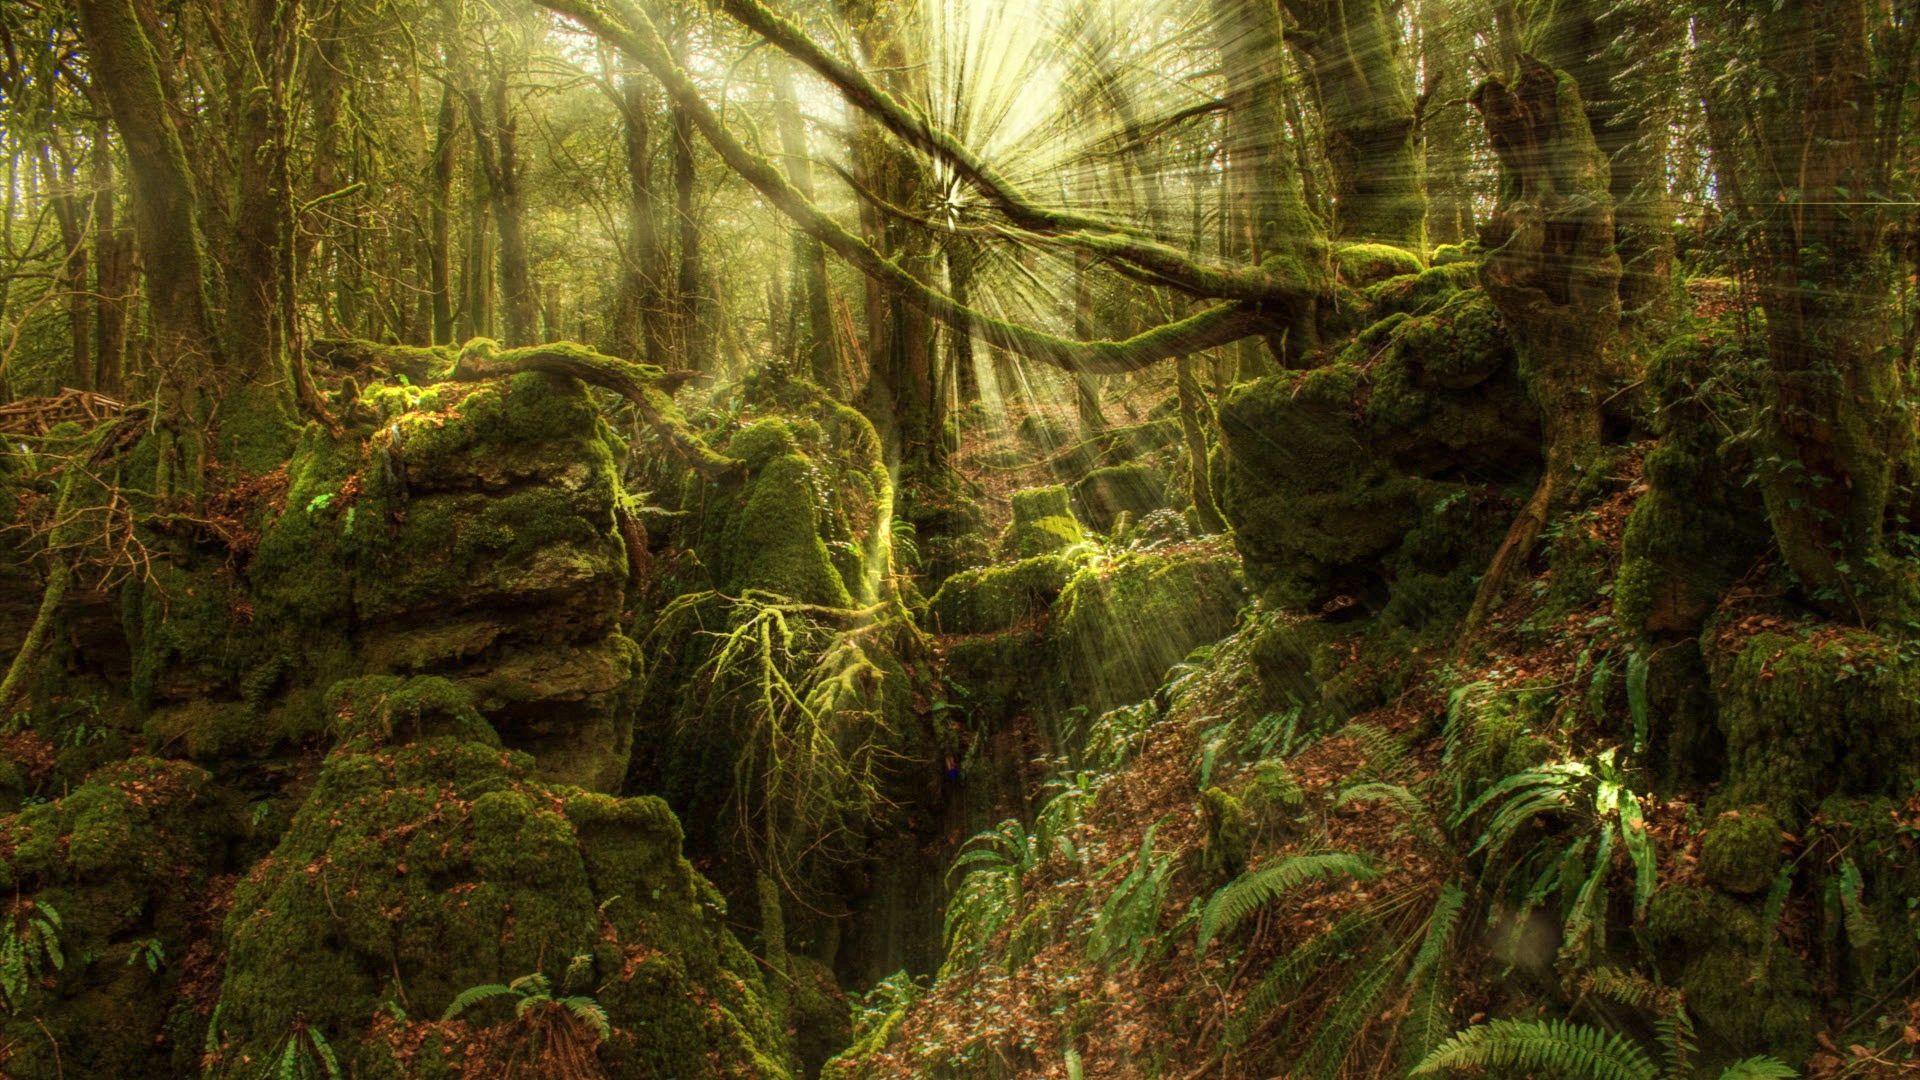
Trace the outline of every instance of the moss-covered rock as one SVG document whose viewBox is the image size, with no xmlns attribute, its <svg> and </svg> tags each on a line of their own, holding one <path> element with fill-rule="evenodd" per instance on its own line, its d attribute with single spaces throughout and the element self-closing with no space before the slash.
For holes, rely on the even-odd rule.
<svg viewBox="0 0 1920 1080">
<path fill-rule="evenodd" d="M 1158 686 L 1166 670 L 1198 646 L 1219 640 L 1233 629 L 1246 596 L 1237 559 L 1217 541 L 1145 552 L 1132 552 L 1090 563 L 1077 572 L 1062 591 L 1051 632 L 1062 657 L 1068 700 L 1096 714 L 1144 698 Z"/>
<path fill-rule="evenodd" d="M 1751 895 L 1766 891 L 1773 882 L 1782 864 L 1781 831 L 1778 821 L 1765 810 L 1755 808 L 1745 812 L 1730 810 L 1710 825 L 1701 838 L 1701 868 L 1708 881 L 1716 887 L 1737 895 Z"/>
<path fill-rule="evenodd" d="M 1773 941 L 1778 928 L 1764 923 L 1760 904 L 1743 902 L 1702 886 L 1669 885 L 1655 894 L 1647 912 L 1646 932 L 1662 971 L 1681 991 L 1701 1037 L 1703 1064 L 1725 1063 L 1764 1052 L 1794 1063 L 1804 1062 L 1813 1048 L 1814 1021 L 1812 987 L 1804 965 L 1794 953 Z"/>
<path fill-rule="evenodd" d="M 1920 760 L 1920 661 L 1904 643 L 1866 630 L 1819 625 L 1745 633 L 1738 627 L 1710 621 L 1703 639 L 1728 757 L 1726 784 L 1718 799 L 1725 807 L 1766 806 L 1790 823 L 1800 821 L 1828 795 L 1874 796 L 1908 791 Z"/>
<path fill-rule="evenodd" d="M 1068 490 L 1062 485 L 1016 491 L 1011 498 L 1013 519 L 999 542 L 1002 555 L 1020 559 L 1062 552 L 1087 541 L 1086 533 L 1073 511 Z"/>
<path fill-rule="evenodd" d="M 1215 491 L 1253 585 L 1282 607 L 1309 607 L 1335 591 L 1360 589 L 1377 575 L 1377 562 L 1393 550 L 1413 522 L 1429 489 L 1420 481 L 1395 472 L 1371 450 L 1371 439 L 1353 404 L 1365 376 L 1357 367 L 1341 364 L 1301 373 L 1288 372 L 1234 388 L 1220 409 L 1221 444 L 1213 465 Z"/>
<path fill-rule="evenodd" d="M 1460 291 L 1474 287 L 1478 279 L 1478 263 L 1458 261 L 1443 263 L 1437 261 L 1434 266 L 1425 270 L 1379 281 L 1364 290 L 1374 318 L 1385 318 L 1397 313 L 1415 313 L 1428 310 Z"/>
<path fill-rule="evenodd" d="M 375 1070 L 386 1054 L 369 1036 L 376 1012 L 391 1003 L 413 1016 L 436 1017 L 461 990 L 540 971 L 566 986 L 570 967 L 590 967 L 586 980 L 618 1031 L 600 1055 L 613 1076 L 787 1076 L 787 1043 L 767 1012 L 760 974 L 726 929 L 718 898 L 681 857 L 679 826 L 663 802 L 650 798 L 621 799 L 538 783 L 530 759 L 484 738 L 477 712 L 444 682 L 359 683 L 337 689 L 341 729 L 353 733 L 331 754 L 279 846 L 240 882 L 226 926 L 227 966 L 210 1044 L 215 1075 L 252 1076 L 302 1024 L 320 1031 L 343 1058 Z M 382 731 L 421 736 L 400 744 L 383 742 Z"/>
<path fill-rule="evenodd" d="M 1643 635 L 1692 634 L 1731 583 L 1749 569 L 1770 540 L 1758 494 L 1744 482 L 1752 466 L 1746 443 L 1732 437 L 1750 411 L 1738 388 L 1753 385 L 1752 369 L 1761 361 L 1729 331 L 1713 329 L 1682 333 L 1656 352 L 1648 373 L 1656 408 L 1653 426 L 1660 439 L 1644 460 L 1648 492 L 1636 502 L 1623 539 L 1621 566 L 1615 590 L 1616 611 L 1624 626 Z"/>
<path fill-rule="evenodd" d="M 1066 557 L 1051 554 L 963 571 L 947 579 L 931 601 L 928 609 L 933 629 L 949 634 L 970 634 L 1001 631 L 1048 610 L 1073 572 L 1074 562 Z"/>
<path fill-rule="evenodd" d="M 1137 518 L 1170 505 L 1168 484 L 1162 472 L 1147 463 L 1133 462 L 1095 469 L 1073 485 L 1073 502 L 1088 524 L 1100 533 L 1111 533 L 1122 513 Z"/>
<path fill-rule="evenodd" d="M 183 762 L 134 757 L 98 770 L 63 797 L 0 818 L 0 885 L 10 898 L 6 931 L 28 941 L 20 996 L 4 999 L 0 1035 L 10 1049 L 5 1068 L 9 1075 L 31 1078 L 62 1076 L 164 1077 L 191 1073 L 197 1064 L 199 1016 L 181 994 L 182 977 L 205 972 L 193 957 L 209 948 L 205 915 L 223 845 L 235 832 L 227 805 L 204 770 Z M 48 945 L 63 958 L 57 966 L 46 957 Z"/>
</svg>

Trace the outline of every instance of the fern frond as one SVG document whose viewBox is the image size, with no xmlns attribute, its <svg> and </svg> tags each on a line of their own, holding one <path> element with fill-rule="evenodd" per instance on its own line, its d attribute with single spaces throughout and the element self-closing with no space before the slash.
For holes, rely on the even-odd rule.
<svg viewBox="0 0 1920 1080">
<path fill-rule="evenodd" d="M 1352 1055 L 1356 1043 L 1366 1028 L 1367 1022 L 1380 1012 L 1380 1000 L 1389 985 L 1402 957 L 1401 949 L 1389 949 L 1375 959 L 1335 995 L 1332 1011 L 1315 1025 L 1314 1038 L 1301 1058 L 1300 1073 L 1327 1080 L 1338 1075 L 1342 1064 Z"/>
<path fill-rule="evenodd" d="M 1559 1019 L 1533 1020 L 1503 1019 L 1477 1025 L 1458 1032 L 1418 1064 L 1409 1075 L 1415 1077 L 1436 1075 L 1463 1069 L 1490 1067 L 1531 1070 L 1570 1080 L 1657 1080 L 1657 1069 L 1640 1048 L 1622 1035 Z"/>
<path fill-rule="evenodd" d="M 1766 1055 L 1761 1055 L 1736 1062 L 1728 1066 L 1721 1072 L 1719 1080 L 1795 1080 L 1799 1075 L 1797 1071 L 1783 1061 Z"/>
<path fill-rule="evenodd" d="M 481 984 L 467 989 L 459 993 L 446 1008 L 441 1017 L 442 1021 L 448 1021 L 456 1018 L 462 1013 L 483 1001 L 502 996 L 518 994 L 511 986 L 504 984 Z"/>
<path fill-rule="evenodd" d="M 609 1017 L 603 1006 L 589 996 L 574 996 L 563 999 L 560 1003 L 570 1015 L 587 1024 L 597 1035 L 602 1042 L 612 1037 L 612 1030 Z"/>
<path fill-rule="evenodd" d="M 1373 879 L 1378 874 L 1363 857 L 1352 853 L 1334 852 L 1293 856 L 1245 873 L 1216 892 L 1206 905 L 1200 923 L 1198 953 L 1203 956 L 1213 937 L 1229 931 L 1262 906 L 1305 884 L 1344 877 L 1362 881 Z"/>
<path fill-rule="evenodd" d="M 1346 787 L 1335 800 L 1336 807 L 1343 807 L 1356 802 L 1385 802 L 1391 804 L 1399 813 L 1408 829 L 1421 840 L 1435 847 L 1443 848 L 1447 846 L 1447 840 L 1431 809 L 1421 797 L 1404 785 L 1384 782 L 1366 782 Z"/>
</svg>

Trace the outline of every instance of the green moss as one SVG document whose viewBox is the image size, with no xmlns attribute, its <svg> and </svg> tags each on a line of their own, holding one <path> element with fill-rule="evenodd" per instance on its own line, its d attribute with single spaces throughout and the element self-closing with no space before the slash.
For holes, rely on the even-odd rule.
<svg viewBox="0 0 1920 1080">
<path fill-rule="evenodd" d="M 1753 808 L 1743 812 L 1727 812 L 1707 828 L 1701 839 L 1701 869 L 1710 883 L 1725 891 L 1739 895 L 1751 895 L 1766 891 L 1773 882 L 1783 861 L 1781 829 L 1778 821 L 1763 809 Z"/>
<path fill-rule="evenodd" d="M 1307 606 L 1376 573 L 1377 561 L 1396 547 L 1415 518 L 1426 487 L 1422 482 L 1397 474 L 1367 452 L 1371 441 L 1353 406 L 1364 377 L 1356 367 L 1339 364 L 1304 373 L 1284 373 L 1234 388 L 1220 409 L 1222 441 L 1213 463 L 1214 491 L 1245 562 L 1249 580 L 1272 601 L 1283 607 Z"/>
<path fill-rule="evenodd" d="M 372 675 L 335 683 L 326 693 L 326 703 L 337 739 L 367 745 L 394 742 L 406 743 L 437 735 L 451 736 L 461 741 L 499 746 L 499 738 L 475 708 L 471 694 L 446 679 L 430 676 L 410 678 L 388 675 Z"/>
<path fill-rule="evenodd" d="M 1168 506 L 1171 501 L 1166 478 L 1160 470 L 1144 463 L 1134 462 L 1095 469 L 1072 486 L 1074 503 L 1089 524 L 1102 533 L 1113 533 L 1117 519 L 1124 513 L 1136 518 Z"/>
<path fill-rule="evenodd" d="M 1217 786 L 1210 786 L 1201 792 L 1200 801 L 1206 829 L 1205 847 L 1202 852 L 1201 869 L 1206 879 L 1216 884 L 1223 884 L 1245 870 L 1250 850 L 1253 817 L 1241 800 Z"/>
<path fill-rule="evenodd" d="M 1068 700 L 1095 714 L 1145 698 L 1159 685 L 1166 670 L 1198 646 L 1219 640 L 1234 628 L 1245 594 L 1237 560 L 1217 543 L 1199 543 L 1183 547 L 1131 553 L 1086 565 L 1074 575 L 1060 595 L 1051 634 L 1062 657 Z"/>
<path fill-rule="evenodd" d="M 761 471 L 776 458 L 799 452 L 793 426 L 781 418 L 765 418 L 752 423 L 735 433 L 727 445 L 727 453 L 745 463 L 750 470 Z"/>
<path fill-rule="evenodd" d="M 1018 491 L 1011 498 L 1013 519 L 1000 543 L 1002 554 L 1021 559 L 1061 552 L 1085 542 L 1087 537 L 1071 506 L 1069 493 L 1065 487 L 1059 485 Z"/>
<path fill-rule="evenodd" d="M 181 958 L 208 945 L 201 930 L 203 910 L 230 826 L 216 788 L 207 772 L 181 762 L 135 757 L 101 768 L 60 798 L 0 818 L 0 880 L 15 913 L 44 908 L 57 913 L 62 967 L 45 967 L 0 1017 L 0 1036 L 10 1048 L 6 1071 L 21 1077 L 182 1075 L 195 1068 L 190 1054 L 168 1060 L 166 1036 L 193 1026 L 193 1007 L 180 999 Z M 169 962 L 156 971 L 130 962 L 137 942 L 157 941 Z"/>
<path fill-rule="evenodd" d="M 1350 286 L 1359 288 L 1404 275 L 1416 275 L 1426 269 L 1417 255 L 1403 248 L 1381 243 L 1338 244 L 1334 249 L 1334 260 L 1341 280 Z"/>
<path fill-rule="evenodd" d="M 1908 791 L 1920 753 L 1920 660 L 1901 642 L 1864 630 L 1822 626 L 1791 630 L 1767 630 L 1747 637 L 1709 623 L 1707 657 L 1727 750 L 1727 783 L 1718 800 L 1727 807 L 1761 804 L 1790 822 L 1799 820 L 1825 797 L 1832 794 L 1868 796 Z"/>
<path fill-rule="evenodd" d="M 1745 903 L 1704 887 L 1668 886 L 1656 893 L 1648 910 L 1646 933 L 1663 974 L 1681 990 L 1699 1031 L 1704 1063 L 1723 1063 L 1763 1052 L 1793 1062 L 1804 1062 L 1813 1048 L 1814 1018 L 1811 985 L 1803 963 L 1789 949 L 1774 943 L 1776 928 L 1763 922 L 1758 903 Z"/>
<path fill-rule="evenodd" d="M 1482 253 L 1477 242 L 1470 241 L 1462 244 L 1442 244 L 1435 247 L 1432 256 L 1432 264 L 1436 267 L 1450 266 L 1477 260 L 1481 257 Z"/>
<path fill-rule="evenodd" d="M 425 734 L 417 741 L 391 747 L 376 740 L 382 726 L 357 710 L 418 708 L 421 716 L 437 713 L 473 733 L 477 718 L 445 682 L 349 683 L 334 695 L 357 734 L 331 754 L 282 842 L 239 884 L 226 925 L 227 963 L 214 1037 L 213 1075 L 249 1075 L 298 1021 L 322 1030 L 342 1057 L 382 1076 L 386 1052 L 368 1032 L 382 1001 L 404 1002 L 413 1015 L 435 1016 L 464 988 L 543 970 L 560 986 L 568 968 L 588 964 L 591 988 L 622 1034 L 601 1052 L 610 1071 L 702 1076 L 787 1075 L 785 1042 L 766 1011 L 760 975 L 724 928 L 722 910 L 679 853 L 680 833 L 672 815 L 656 798 L 619 799 L 540 785 L 531 779 L 531 760 L 484 742 L 392 727 L 394 735 Z"/>
<path fill-rule="evenodd" d="M 1049 609 L 1073 571 L 1073 562 L 1059 555 L 1040 555 L 1010 564 L 1000 564 L 963 571 L 947 579 L 928 605 L 933 628 L 948 634 L 974 634 L 1004 630 Z"/>
<path fill-rule="evenodd" d="M 1752 466 L 1745 443 L 1726 434 L 1743 426 L 1750 407 L 1732 387 L 1752 386 L 1756 358 L 1729 331 L 1688 332 L 1673 339 L 1654 356 L 1648 376 L 1656 403 L 1654 425 L 1660 440 L 1644 461 L 1648 492 L 1634 506 L 1622 543 L 1621 566 L 1615 590 L 1616 611 L 1623 625 L 1640 635 L 1694 633 L 1727 588 L 1750 568 L 1770 541 L 1758 495 L 1744 482 Z"/>
<path fill-rule="evenodd" d="M 744 504 L 733 517 L 727 544 L 726 589 L 736 593 L 754 588 L 804 602 L 841 607 L 851 606 L 852 598 L 820 535 L 815 474 L 810 460 L 790 452 L 771 459 L 750 482 Z"/>
<path fill-rule="evenodd" d="M 1396 313 L 1416 313 L 1428 310 L 1460 291 L 1473 287 L 1477 283 L 1479 269 L 1477 263 L 1467 262 L 1437 264 L 1429 269 L 1380 281 L 1364 289 L 1375 318 L 1384 318 Z"/>
</svg>

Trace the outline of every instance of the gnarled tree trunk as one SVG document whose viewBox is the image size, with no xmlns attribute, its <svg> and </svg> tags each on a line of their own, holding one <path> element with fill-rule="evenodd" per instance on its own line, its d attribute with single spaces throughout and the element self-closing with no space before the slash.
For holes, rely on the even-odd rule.
<svg viewBox="0 0 1920 1080">
<path fill-rule="evenodd" d="M 1548 518 L 1600 445 L 1604 396 L 1619 377 L 1620 263 L 1614 248 L 1614 228 L 1606 162 L 1593 138 L 1575 80 L 1531 57 L 1522 57 L 1517 78 L 1485 82 L 1473 95 L 1501 165 L 1503 198 L 1482 239 L 1491 250 L 1480 277 L 1514 340 L 1521 378 L 1541 414 L 1545 464 L 1536 488 L 1508 532 L 1478 590 L 1462 640 L 1483 624 L 1532 550 Z"/>
</svg>

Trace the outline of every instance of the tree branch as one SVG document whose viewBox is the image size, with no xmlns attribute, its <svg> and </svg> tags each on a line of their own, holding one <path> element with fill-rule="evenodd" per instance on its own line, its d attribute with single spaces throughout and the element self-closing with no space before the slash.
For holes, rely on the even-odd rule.
<svg viewBox="0 0 1920 1080">
<path fill-rule="evenodd" d="M 1024 229 L 1048 235 L 1133 269 L 1134 274 L 1201 298 L 1279 303 L 1298 301 L 1312 291 L 1309 283 L 1285 278 L 1266 268 L 1196 260 L 1188 253 L 1120 223 L 1040 205 L 947 132 L 905 106 L 856 67 L 818 47 L 800 28 L 757 0 L 716 0 L 716 6 L 820 75 L 856 106 L 916 149 L 947 162 L 1007 218 Z"/>
<path fill-rule="evenodd" d="M 1021 356 L 1066 369 L 1117 374 L 1277 329 L 1261 306 L 1247 301 L 1217 305 L 1179 322 L 1163 325 L 1121 341 L 1078 341 L 1009 322 L 957 303 L 909 274 L 801 195 L 770 160 L 746 147 L 723 126 L 690 79 L 671 58 L 647 14 L 624 0 L 611 0 L 619 15 L 610 15 L 592 0 L 537 0 L 542 6 L 569 18 L 642 64 L 659 80 L 725 162 L 805 232 L 858 269 L 938 320 Z M 1096 243 L 1123 243 L 1111 236 Z"/>
</svg>

